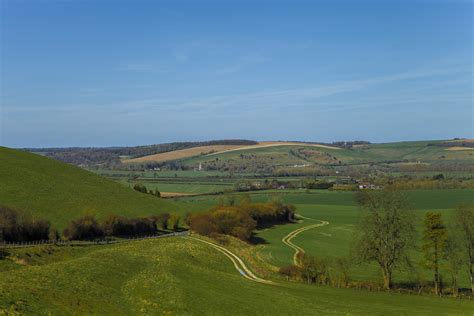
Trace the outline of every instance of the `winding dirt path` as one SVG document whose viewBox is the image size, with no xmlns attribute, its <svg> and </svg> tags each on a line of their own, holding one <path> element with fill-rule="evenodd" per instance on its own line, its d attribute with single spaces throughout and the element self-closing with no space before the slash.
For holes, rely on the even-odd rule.
<svg viewBox="0 0 474 316">
<path fill-rule="evenodd" d="M 222 253 L 229 258 L 238 272 L 245 278 L 252 281 L 260 283 L 269 284 L 277 284 L 277 283 L 257 277 L 236 254 L 226 248 L 211 242 L 198 238 L 191 236 L 187 236 L 184 238 L 189 238 L 206 244 L 212 247 Z M 295 265 L 298 265 L 298 256 L 300 253 L 304 253 L 304 249 L 299 246 L 294 244 L 291 240 L 299 234 L 304 231 L 318 227 L 324 226 L 329 224 L 329 222 L 320 220 L 319 219 L 320 223 L 314 224 L 299 228 L 291 232 L 282 239 L 283 243 L 295 250 L 293 261 Z M 310 220 L 315 220 L 300 215 L 299 217 Z"/>
<path fill-rule="evenodd" d="M 320 220 L 320 223 L 316 224 L 314 224 L 299 228 L 289 233 L 289 234 L 282 238 L 282 242 L 288 246 L 295 250 L 295 252 L 293 256 L 293 263 L 298 266 L 298 255 L 304 253 L 304 249 L 301 247 L 291 242 L 292 239 L 302 232 L 311 229 L 327 225 L 329 224 L 329 222 Z M 300 216 L 298 217 L 312 220 L 314 220 L 306 217 Z"/>
<path fill-rule="evenodd" d="M 186 238 L 188 238 L 202 242 L 207 244 L 211 246 L 225 255 L 230 259 L 239 273 L 244 277 L 249 280 L 260 283 L 269 284 L 275 284 L 274 282 L 257 277 L 245 264 L 242 259 L 238 257 L 235 253 L 223 247 L 208 241 L 194 237 L 190 236 Z"/>
</svg>

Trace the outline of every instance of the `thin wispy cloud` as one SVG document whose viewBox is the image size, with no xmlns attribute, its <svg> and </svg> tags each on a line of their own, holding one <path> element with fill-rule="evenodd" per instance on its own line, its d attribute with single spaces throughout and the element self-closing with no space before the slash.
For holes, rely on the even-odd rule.
<svg viewBox="0 0 474 316">
<path fill-rule="evenodd" d="M 95 112 L 106 112 L 112 110 L 116 113 L 129 114 L 134 113 L 148 115 L 155 113 L 182 111 L 188 113 L 197 113 L 205 111 L 207 113 L 240 113 L 266 109 L 291 111 L 291 109 L 314 111 L 329 111 L 355 109 L 361 106 L 374 106 L 393 105 L 410 102 L 427 102 L 431 101 L 446 102 L 469 102 L 470 95 L 464 94 L 432 94 L 427 98 L 423 93 L 416 94 L 415 90 L 411 96 L 406 92 L 403 96 L 392 96 L 385 98 L 373 98 L 357 100 L 351 98 L 343 102 L 339 101 L 325 101 L 326 98 L 378 87 L 380 85 L 393 82 L 409 82 L 416 79 L 447 76 L 464 73 L 468 74 L 469 70 L 459 67 L 444 68 L 420 69 L 377 77 L 346 81 L 314 87 L 267 91 L 234 95 L 219 95 L 200 98 L 160 98 L 140 99 L 114 103 L 96 104 L 85 103 L 58 107 L 52 106 L 43 107 L 19 106 L 6 106 L 11 113 L 29 111 L 54 111 L 58 110 L 66 112 L 84 111 L 85 108 Z M 446 84 L 452 83 L 452 79 L 446 79 Z M 444 80 L 438 80 L 437 85 L 443 84 Z"/>
</svg>

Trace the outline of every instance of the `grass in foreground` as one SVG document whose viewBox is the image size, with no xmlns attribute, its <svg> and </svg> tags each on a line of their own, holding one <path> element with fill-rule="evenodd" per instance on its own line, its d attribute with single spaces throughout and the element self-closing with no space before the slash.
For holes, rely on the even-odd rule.
<svg viewBox="0 0 474 316">
<path fill-rule="evenodd" d="M 34 266 L 23 266 L 0 273 L 0 306 L 28 314 L 113 314 L 117 315 L 132 314 L 273 314 L 277 315 L 312 314 L 415 314 L 470 314 L 474 307 L 474 302 L 435 297 L 367 292 L 363 290 L 341 289 L 283 282 L 277 285 L 260 284 L 246 280 L 239 275 L 229 260 L 222 254 L 197 241 L 183 238 L 168 238 L 170 239 L 138 241 L 124 244 L 73 249 L 67 248 L 51 255 L 62 259 L 54 264 L 47 258 L 36 262 Z M 68 255 L 60 255 L 63 250 Z M 5 261 L 0 261 L 1 268 Z"/>
</svg>

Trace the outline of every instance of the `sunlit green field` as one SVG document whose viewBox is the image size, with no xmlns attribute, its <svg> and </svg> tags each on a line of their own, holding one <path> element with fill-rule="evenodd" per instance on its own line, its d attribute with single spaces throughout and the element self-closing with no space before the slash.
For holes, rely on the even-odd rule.
<svg viewBox="0 0 474 316">
<path fill-rule="evenodd" d="M 15 268 L 6 269 L 4 263 L 0 260 L 0 307 L 9 311 L 35 315 L 62 314 L 106 314 L 113 315 L 150 314 L 188 314 L 199 315 L 246 314 L 301 315 L 328 314 L 388 314 L 392 315 L 409 314 L 470 314 L 474 307 L 471 301 L 437 297 L 382 293 L 351 289 L 342 289 L 281 281 L 275 285 L 260 284 L 244 279 L 235 269 L 227 257 L 202 243 L 181 237 L 157 240 L 137 241 L 124 244 L 104 246 L 92 246 L 85 248 L 62 248 L 51 254 L 42 253 L 31 263 L 23 263 Z M 15 252 L 20 257 L 25 257 L 24 253 L 29 249 Z"/>
<path fill-rule="evenodd" d="M 229 172 L 215 171 L 208 171 L 200 170 L 202 171 L 192 170 L 181 170 L 147 171 L 130 171 L 114 170 L 101 169 L 97 170 L 89 170 L 92 172 L 108 177 L 131 177 L 136 176 L 140 177 L 157 178 L 165 178 L 176 177 L 183 178 L 187 177 L 191 178 L 212 177 L 224 177 L 229 176 Z"/>
<path fill-rule="evenodd" d="M 152 190 L 157 189 L 161 192 L 189 193 L 201 194 L 206 193 L 223 192 L 233 188 L 232 184 L 226 183 L 213 182 L 205 183 L 184 183 L 156 182 L 152 182 L 140 181 L 138 182 L 146 186 L 148 190 Z M 129 183 L 122 180 L 122 183 L 131 188 L 133 188 L 134 183 Z"/>
<path fill-rule="evenodd" d="M 360 208 L 355 204 L 353 192 L 334 192 L 318 190 L 314 190 L 309 193 L 303 190 L 289 192 L 275 191 L 268 193 L 251 194 L 253 201 L 266 201 L 277 195 L 286 202 L 296 205 L 298 213 L 315 221 L 304 219 L 301 223 L 281 225 L 258 231 L 256 235 L 265 241 L 264 246 L 260 252 L 261 257 L 275 266 L 284 266 L 292 263 L 293 251 L 281 241 L 284 236 L 296 229 L 322 220 L 329 221 L 329 225 L 305 231 L 292 240 L 296 244 L 304 248 L 306 252 L 315 256 L 325 258 L 332 258 L 340 256 L 351 256 L 351 246 L 357 235 L 357 225 L 361 212 Z M 421 240 L 423 215 L 428 211 L 433 211 L 442 213 L 446 223 L 449 223 L 452 210 L 460 203 L 474 202 L 474 190 L 415 190 L 405 192 L 412 212 L 415 226 L 417 230 L 417 243 Z M 419 274 L 424 278 L 428 279 L 431 275 L 420 267 L 421 255 L 420 251 L 413 251 L 413 269 L 396 273 L 395 280 L 399 282 L 411 280 Z M 352 269 L 353 279 L 378 280 L 382 277 L 376 265 L 354 265 Z M 201 197 L 182 200 L 194 201 L 195 205 L 211 205 L 217 197 Z M 467 276 L 462 276 L 462 285 L 467 287 Z"/>
</svg>

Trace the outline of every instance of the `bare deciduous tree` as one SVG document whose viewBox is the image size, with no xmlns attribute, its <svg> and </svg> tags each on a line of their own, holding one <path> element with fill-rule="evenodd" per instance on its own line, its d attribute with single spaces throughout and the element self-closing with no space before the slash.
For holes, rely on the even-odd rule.
<svg viewBox="0 0 474 316">
<path fill-rule="evenodd" d="M 361 205 L 365 211 L 360 221 L 359 226 L 360 235 L 355 245 L 355 253 L 361 262 L 376 262 L 382 271 L 384 287 L 389 290 L 392 285 L 392 276 L 395 269 L 400 267 L 405 263 L 409 263 L 408 251 L 414 244 L 413 232 L 414 232 L 412 216 L 407 211 L 408 206 L 406 200 L 400 193 L 393 191 L 374 191 L 365 194 L 363 199 L 360 200 Z"/>
<path fill-rule="evenodd" d="M 461 241 L 460 246 L 461 244 L 465 265 L 468 270 L 470 276 L 471 286 L 471 290 L 474 294 L 474 272 L 473 268 L 474 264 L 474 204 L 466 205 L 459 206 L 456 210 L 454 218 L 455 220 L 455 229 L 453 229 L 452 234 L 455 234 L 457 238 Z"/>
</svg>

